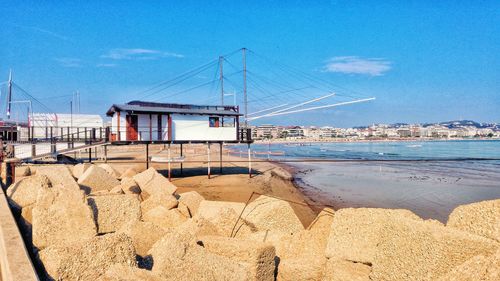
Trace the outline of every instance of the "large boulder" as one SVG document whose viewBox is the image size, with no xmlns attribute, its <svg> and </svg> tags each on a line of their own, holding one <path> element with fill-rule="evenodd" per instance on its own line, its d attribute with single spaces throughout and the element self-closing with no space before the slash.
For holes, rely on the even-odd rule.
<svg viewBox="0 0 500 281">
<path fill-rule="evenodd" d="M 52 186 L 61 185 L 71 188 L 76 189 L 80 189 L 79 185 L 78 185 L 73 176 L 68 166 L 62 165 L 52 165 L 48 166 L 36 166 L 36 175 L 44 175 L 48 177 L 52 185 Z"/>
<path fill-rule="evenodd" d="M 462 264 L 454 268 L 446 274 L 439 278 L 439 281 L 454 281 L 458 280 L 465 281 L 475 281 L 479 280 L 486 281 L 495 281 L 500 280 L 500 249 L 495 254 L 490 256 L 479 255 L 472 258 L 468 260 Z"/>
<path fill-rule="evenodd" d="M 133 178 L 137 183 L 141 189 L 144 194 L 144 197 L 147 197 L 148 195 L 163 194 L 167 194 L 172 195 L 176 191 L 177 187 L 171 183 L 168 179 L 164 177 L 153 168 L 152 167 L 141 173 L 136 174 Z"/>
<path fill-rule="evenodd" d="M 230 237 L 241 237 L 239 238 L 247 237 L 252 233 L 257 231 L 256 228 L 240 216 L 245 207 L 244 203 L 229 202 L 221 201 L 212 201 L 204 200 L 201 201 L 196 215 L 194 218 L 200 218 L 208 221 L 214 225 L 220 235 Z"/>
<path fill-rule="evenodd" d="M 122 190 L 125 194 L 140 194 L 141 192 L 141 190 L 138 185 L 132 177 L 123 177 L 120 182 L 120 186 Z"/>
<path fill-rule="evenodd" d="M 154 195 L 149 197 L 141 203 L 141 209 L 144 214 L 155 208 L 160 206 L 166 209 L 167 210 L 173 209 L 173 208 L 177 207 L 178 203 L 177 199 L 172 195 L 170 194 L 156 194 Z"/>
<path fill-rule="evenodd" d="M 373 261 L 372 271 L 370 275 L 371 280 L 382 280 L 386 281 L 397 280 L 436 280 L 445 274 L 452 268 L 477 255 L 492 255 L 500 245 L 496 241 L 441 225 L 433 222 L 408 219 L 403 219 L 385 225 L 385 230 L 380 233 L 380 238 Z"/>
<path fill-rule="evenodd" d="M 198 192 L 194 191 L 193 191 L 182 193 L 178 196 L 180 196 L 178 200 L 179 201 L 178 210 L 186 216 L 192 217 L 196 215 L 200 204 L 204 199 Z"/>
<path fill-rule="evenodd" d="M 35 206 L 32 211 L 32 226 L 33 244 L 36 248 L 41 249 L 51 245 L 58 245 L 65 243 L 74 242 L 83 239 L 90 238 L 96 235 L 96 226 L 94 222 L 93 212 L 87 204 L 83 191 L 60 185 L 44 190 L 40 190 Z"/>
<path fill-rule="evenodd" d="M 15 209 L 19 211 L 24 207 L 28 206 L 35 203 L 37 199 L 38 192 L 51 187 L 51 183 L 49 179 L 46 175 L 36 175 L 24 178 L 16 182 L 7 189 L 6 193 L 8 197 L 10 205 Z"/>
<path fill-rule="evenodd" d="M 100 164 L 97 166 L 103 169 L 110 175 L 116 179 L 118 179 L 120 177 L 120 173 L 110 165 L 106 163 L 102 163 L 104 164 Z"/>
<path fill-rule="evenodd" d="M 459 229 L 495 240 L 500 242 L 500 199 L 485 201 L 460 206 L 454 209 L 450 215 L 447 224 L 447 226 Z"/>
<path fill-rule="evenodd" d="M 141 220 L 141 215 L 140 202 L 137 195 L 119 194 L 113 194 L 109 195 L 88 196 L 88 203 L 92 208 L 98 229 L 99 234 L 114 232 L 121 228 L 124 224 Z"/>
<path fill-rule="evenodd" d="M 133 244 L 136 251 L 137 255 L 144 257 L 155 243 L 162 237 L 166 234 L 166 231 L 160 227 L 150 222 L 134 221 L 136 222 L 131 222 L 124 225 L 117 231 L 120 233 L 124 233 L 132 239 Z"/>
<path fill-rule="evenodd" d="M 161 206 L 157 206 L 144 214 L 143 213 L 142 220 L 146 222 L 150 222 L 162 228 L 167 229 L 179 226 L 188 219 L 184 216 L 176 209 L 167 210 L 167 209 Z"/>
<path fill-rule="evenodd" d="M 85 171 L 93 165 L 94 164 L 88 163 L 80 163 L 74 166 L 73 167 L 72 173 L 75 178 L 78 179 L 82 176 Z"/>
<path fill-rule="evenodd" d="M 106 271 L 104 275 L 97 279 L 97 281 L 138 281 L 136 280 L 143 281 L 163 281 L 168 280 L 148 270 L 135 267 L 118 264 L 114 264 Z"/>
<path fill-rule="evenodd" d="M 252 225 L 258 230 L 279 232 L 291 234 L 304 230 L 304 228 L 301 222 L 288 202 L 278 199 L 262 195 L 255 200 L 247 205 L 243 213 L 242 218 Z"/>
<path fill-rule="evenodd" d="M 253 280 L 274 280 L 275 262 L 275 247 L 269 243 L 250 241 L 218 236 L 204 236 L 197 239 L 197 243 L 202 245 L 205 250 L 214 254 L 228 258 L 241 264 L 245 265 L 250 273 Z"/>
<path fill-rule="evenodd" d="M 217 217 L 222 209 L 232 209 L 236 214 L 240 215 L 245 207 L 245 203 L 236 202 L 220 201 L 216 201 L 202 200 L 198 206 L 197 216 L 203 217 L 207 219 L 211 219 Z"/>
<path fill-rule="evenodd" d="M 89 239 L 70 244 L 53 245 L 39 252 L 38 256 L 48 276 L 52 280 L 94 280 L 103 275 L 110 266 L 115 264 L 119 264 L 127 266 L 136 266 L 136 260 L 134 248 L 131 240 L 127 235 L 123 234 L 110 234 Z"/>
<path fill-rule="evenodd" d="M 235 280 L 254 280 L 249 270 L 246 266 L 226 257 L 217 255 L 210 252 L 195 243 L 196 241 L 193 236 L 187 235 L 181 235 L 175 232 L 168 233 L 154 245 L 150 251 L 153 262 L 152 272 L 161 276 L 169 280 L 204 280 L 208 281 Z"/>
<path fill-rule="evenodd" d="M 335 214 L 332 221 L 326 252 L 326 258 L 343 259 L 368 264 L 372 264 L 377 250 L 377 246 L 382 242 L 382 234 L 387 228 L 388 224 L 396 223 L 403 220 L 421 221 L 423 220 L 408 210 L 395 210 L 371 208 L 347 208 L 338 210 Z"/>
<path fill-rule="evenodd" d="M 361 263 L 357 263 L 349 261 L 343 260 L 329 259 L 326 264 L 324 271 L 324 275 L 321 280 L 326 281 L 343 281 L 347 280 L 352 281 L 370 281 L 369 277 L 371 270 L 371 266 Z"/>
<path fill-rule="evenodd" d="M 80 178 L 78 179 L 78 183 L 81 187 L 87 193 L 93 193 L 99 191 L 108 191 L 121 183 L 115 178 L 108 174 L 105 170 L 101 168 L 96 166 L 92 166 L 84 172 Z"/>
<path fill-rule="evenodd" d="M 131 178 L 137 174 L 138 174 L 137 170 L 131 167 L 129 168 L 128 168 L 121 174 L 120 179 L 125 179 L 123 178 L 127 177 Z"/>
</svg>

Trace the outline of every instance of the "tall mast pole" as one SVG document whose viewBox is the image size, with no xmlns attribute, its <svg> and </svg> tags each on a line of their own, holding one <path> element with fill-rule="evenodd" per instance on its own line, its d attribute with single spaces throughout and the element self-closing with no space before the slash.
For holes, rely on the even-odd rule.
<svg viewBox="0 0 500 281">
<path fill-rule="evenodd" d="M 223 60 L 224 60 L 223 56 L 221 56 L 219 57 L 220 75 L 221 93 L 221 105 L 224 105 L 224 89 L 223 66 Z"/>
<path fill-rule="evenodd" d="M 9 73 L 8 88 L 7 109 L 7 118 L 10 119 L 11 112 L 11 108 L 12 92 L 12 72 L 10 69 Z"/>
<path fill-rule="evenodd" d="M 248 127 L 248 122 L 247 118 L 248 110 L 247 93 L 246 76 L 246 48 L 242 48 L 243 62 L 243 85 L 244 103 L 244 111 L 245 123 L 245 127 Z"/>
</svg>

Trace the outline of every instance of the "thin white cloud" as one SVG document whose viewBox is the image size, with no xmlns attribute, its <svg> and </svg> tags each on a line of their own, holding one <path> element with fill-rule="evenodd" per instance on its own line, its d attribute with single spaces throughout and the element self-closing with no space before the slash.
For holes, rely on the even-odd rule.
<svg viewBox="0 0 500 281">
<path fill-rule="evenodd" d="M 117 64 L 111 63 L 100 63 L 96 65 L 98 67 L 107 68 L 119 66 Z"/>
<path fill-rule="evenodd" d="M 340 56 L 331 58 L 324 67 L 324 71 L 329 72 L 336 72 L 350 74 L 362 74 L 374 76 L 381 76 L 392 68 L 391 62 L 385 59 L 381 58 L 361 58 L 357 56 Z"/>
<path fill-rule="evenodd" d="M 80 59 L 76 58 L 63 57 L 61 58 L 55 58 L 54 60 L 58 62 L 61 66 L 66 67 L 75 68 L 82 67 L 82 62 Z"/>
<path fill-rule="evenodd" d="M 23 29 L 31 30 L 40 33 L 45 34 L 58 39 L 66 41 L 70 41 L 71 40 L 67 37 L 52 31 L 38 27 L 34 26 L 27 26 L 15 24 L 7 24 L 9 25 Z"/>
<path fill-rule="evenodd" d="M 166 57 L 183 58 L 184 55 L 176 53 L 157 50 L 137 48 L 131 49 L 118 48 L 116 49 L 111 49 L 108 53 L 101 55 L 101 58 L 104 58 L 118 60 L 154 60 Z"/>
</svg>

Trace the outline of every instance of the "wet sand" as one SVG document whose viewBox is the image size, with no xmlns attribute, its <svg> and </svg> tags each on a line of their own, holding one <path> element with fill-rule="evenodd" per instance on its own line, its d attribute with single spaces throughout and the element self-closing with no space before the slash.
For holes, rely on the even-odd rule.
<svg viewBox="0 0 500 281">
<path fill-rule="evenodd" d="M 451 211 L 459 205 L 486 200 L 500 198 L 500 173 L 489 165 L 478 162 L 464 163 L 451 163 L 436 162 L 432 163 L 388 163 L 354 163 L 302 164 L 296 168 L 296 182 L 305 195 L 318 203 L 331 204 L 335 209 L 351 207 L 365 207 L 398 208 L 409 209 L 424 218 L 431 218 L 446 222 Z"/>
</svg>

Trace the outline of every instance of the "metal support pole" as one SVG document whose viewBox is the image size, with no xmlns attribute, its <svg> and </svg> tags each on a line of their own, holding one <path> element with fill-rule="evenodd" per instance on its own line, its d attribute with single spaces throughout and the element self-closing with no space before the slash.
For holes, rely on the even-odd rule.
<svg viewBox="0 0 500 281">
<path fill-rule="evenodd" d="M 208 178 L 209 180 L 211 175 L 210 164 L 210 143 L 207 143 L 207 168 Z"/>
<path fill-rule="evenodd" d="M 9 163 L 5 163 L 6 165 L 6 187 L 8 187 L 15 182 L 15 163 L 11 163 L 13 162 Z"/>
<path fill-rule="evenodd" d="M 223 170 L 222 163 L 222 152 L 223 146 L 222 142 L 218 143 L 220 144 L 219 149 L 220 147 L 219 152 L 219 165 L 220 163 L 219 171 L 222 176 L 222 168 Z"/>
<path fill-rule="evenodd" d="M 106 164 L 107 160 L 107 145 L 104 145 L 104 161 Z"/>
<path fill-rule="evenodd" d="M 252 176 L 252 171 L 251 160 L 251 156 L 250 143 L 248 143 L 248 159 L 249 175 L 250 179 Z"/>
<path fill-rule="evenodd" d="M 149 167 L 149 144 L 146 143 L 146 169 L 150 168 Z"/>
<path fill-rule="evenodd" d="M 31 147 L 31 156 L 34 157 L 36 156 L 36 144 L 32 144 Z"/>
<path fill-rule="evenodd" d="M 168 162 L 168 180 L 171 181 L 171 151 L 170 147 L 171 149 L 171 145 L 169 142 L 167 150 L 168 156 L 167 154 Z"/>
<path fill-rule="evenodd" d="M 180 153 L 181 159 L 183 155 L 183 145 L 181 142 L 180 147 Z M 180 164 L 180 173 L 182 177 L 183 174 L 183 162 L 182 162 Z M 182 161 L 182 158 L 181 160 Z"/>
<path fill-rule="evenodd" d="M 91 163 L 92 161 L 92 150 L 89 146 L 88 150 L 89 156 L 89 161 L 87 162 Z"/>
</svg>

